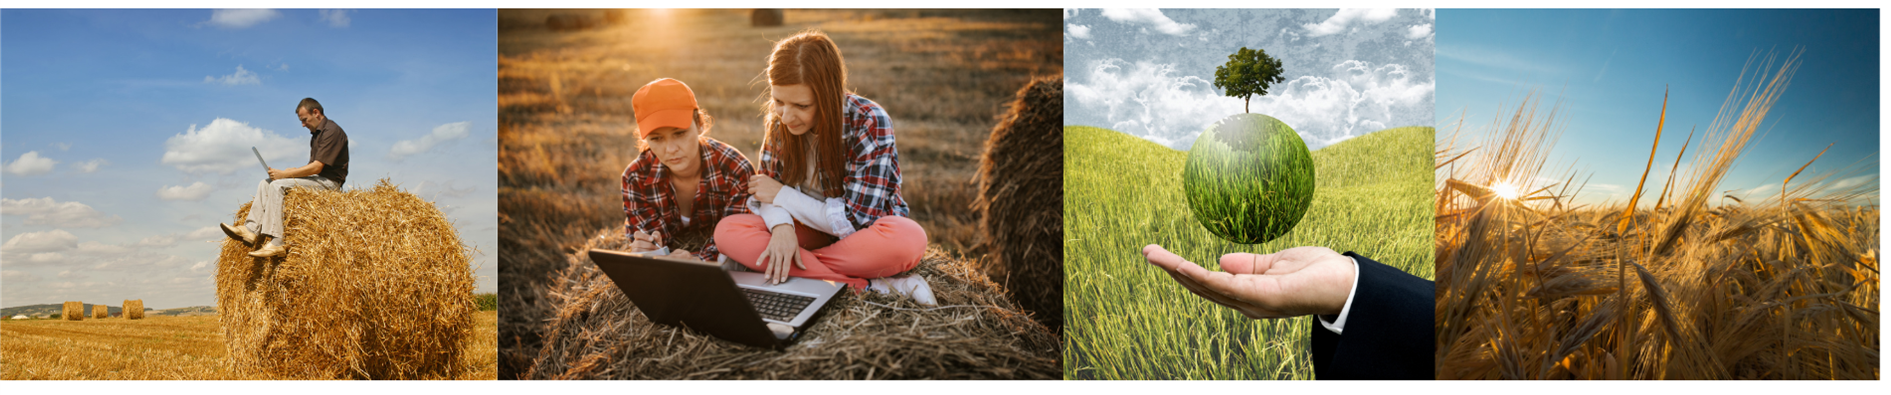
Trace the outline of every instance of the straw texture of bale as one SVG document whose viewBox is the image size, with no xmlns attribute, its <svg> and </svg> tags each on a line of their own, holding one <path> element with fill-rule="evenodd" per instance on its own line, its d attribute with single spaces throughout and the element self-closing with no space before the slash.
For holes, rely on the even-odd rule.
<svg viewBox="0 0 1891 395">
<path fill-rule="evenodd" d="M 102 305 L 93 305 L 92 313 L 93 312 L 92 317 L 100 319 L 109 318 L 109 313 L 108 306 Z"/>
<path fill-rule="evenodd" d="M 343 192 L 292 188 L 285 197 L 287 255 L 266 259 L 248 257 L 253 248 L 236 240 L 225 240 L 218 263 L 218 308 L 230 357 L 238 369 L 286 378 L 428 379 L 458 377 L 458 362 L 473 325 L 474 297 L 469 253 L 451 223 L 433 205 L 382 180 L 371 188 Z M 239 223 L 249 210 L 247 202 L 234 215 Z"/>
<path fill-rule="evenodd" d="M 544 345 L 525 379 L 1060 379 L 1061 344 L 1048 329 L 1021 312 L 996 286 L 963 260 L 949 257 L 933 248 L 913 272 L 926 277 L 940 306 L 927 308 L 907 297 L 845 291 L 829 303 L 823 316 L 783 351 L 756 348 L 722 340 L 697 331 L 653 323 L 587 258 L 589 248 L 628 249 L 620 228 L 604 228 L 580 250 L 567 255 L 568 264 L 548 294 L 556 312 L 543 331 Z"/>
<path fill-rule="evenodd" d="M 1063 322 L 1062 294 L 1063 288 L 1063 187 L 1063 98 L 1061 77 L 1039 77 L 1018 91 L 1009 111 L 991 133 L 979 168 L 980 191 L 974 206 L 981 211 L 983 238 L 990 248 L 981 268 L 993 281 L 1002 285 L 1010 297 L 1056 333 L 1061 334 Z"/>
<path fill-rule="evenodd" d="M 63 304 L 61 317 L 66 320 L 75 321 L 79 321 L 84 319 L 84 314 L 85 310 L 82 302 L 72 301 L 68 301 Z"/>
<path fill-rule="evenodd" d="M 140 319 L 144 318 L 144 307 L 141 298 L 137 300 L 125 300 L 122 309 L 122 315 L 127 319 Z"/>
</svg>

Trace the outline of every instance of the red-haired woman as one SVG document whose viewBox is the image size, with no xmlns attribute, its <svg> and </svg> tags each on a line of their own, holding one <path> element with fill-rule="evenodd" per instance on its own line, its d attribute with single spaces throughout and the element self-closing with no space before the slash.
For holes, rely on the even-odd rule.
<svg viewBox="0 0 1891 395">
<path fill-rule="evenodd" d="M 678 80 L 664 78 L 649 82 L 634 94 L 632 104 L 638 130 L 640 153 L 623 172 L 623 198 L 626 217 L 625 233 L 633 239 L 630 251 L 666 255 L 673 258 L 718 261 L 718 246 L 710 237 L 717 223 L 730 215 L 748 213 L 748 180 L 754 173 L 749 161 L 736 149 L 707 136 L 714 120 L 698 106 L 690 87 Z M 685 249 L 698 244 L 689 241 L 705 243 L 694 252 Z"/>
<path fill-rule="evenodd" d="M 717 226 L 715 237 L 729 258 L 764 274 L 775 283 L 798 277 L 844 282 L 856 288 L 907 294 L 924 304 L 935 303 L 924 279 L 917 276 L 889 277 L 914 268 L 923 256 L 927 241 L 923 228 L 908 218 L 909 208 L 900 194 L 901 176 L 890 118 L 878 104 L 845 90 L 846 72 L 839 49 L 824 33 L 807 32 L 776 42 L 767 72 L 770 87 L 760 172 L 748 181 L 753 214 L 731 215 Z"/>
</svg>

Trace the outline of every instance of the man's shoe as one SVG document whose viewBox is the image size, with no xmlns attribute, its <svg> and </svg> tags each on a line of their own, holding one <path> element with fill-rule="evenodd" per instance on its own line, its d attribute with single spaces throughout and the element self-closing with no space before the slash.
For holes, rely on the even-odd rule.
<svg viewBox="0 0 1891 395">
<path fill-rule="evenodd" d="M 263 247 L 263 248 L 251 252 L 247 255 L 258 258 L 266 258 L 284 255 L 286 252 L 286 245 L 273 243 Z"/>
<path fill-rule="evenodd" d="M 220 223 L 219 226 L 226 235 L 232 239 L 242 241 L 247 244 L 254 245 L 258 239 L 258 235 L 248 230 L 247 227 L 239 226 L 232 226 Z"/>
</svg>

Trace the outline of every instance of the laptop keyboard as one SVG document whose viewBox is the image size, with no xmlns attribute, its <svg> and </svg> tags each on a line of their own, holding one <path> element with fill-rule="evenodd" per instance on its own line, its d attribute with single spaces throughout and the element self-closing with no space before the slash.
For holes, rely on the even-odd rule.
<svg viewBox="0 0 1891 395">
<path fill-rule="evenodd" d="M 743 288 L 744 293 L 755 308 L 765 318 L 785 322 L 790 321 L 816 299 L 816 298 L 803 296 L 754 290 L 754 289 Z"/>
</svg>

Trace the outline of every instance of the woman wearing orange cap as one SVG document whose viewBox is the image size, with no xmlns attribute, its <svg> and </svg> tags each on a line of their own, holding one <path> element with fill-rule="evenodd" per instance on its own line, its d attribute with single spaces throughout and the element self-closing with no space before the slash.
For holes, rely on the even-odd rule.
<svg viewBox="0 0 1891 395">
<path fill-rule="evenodd" d="M 631 251 L 660 254 L 676 258 L 716 261 L 721 253 L 710 235 L 719 221 L 731 215 L 749 213 L 745 203 L 749 198 L 747 183 L 754 170 L 749 161 L 736 149 L 707 136 L 714 120 L 698 106 L 690 87 L 677 80 L 664 78 L 649 82 L 634 94 L 632 104 L 638 130 L 640 154 L 624 171 L 622 178 L 626 234 L 632 238 Z M 695 251 L 687 250 L 700 244 Z"/>
<path fill-rule="evenodd" d="M 754 214 L 731 215 L 717 226 L 715 237 L 728 257 L 779 282 L 793 276 L 843 282 L 860 289 L 904 293 L 927 305 L 935 303 L 924 279 L 917 276 L 890 277 L 914 268 L 923 256 L 927 242 L 924 230 L 908 217 L 909 209 L 900 194 L 901 175 L 890 117 L 879 105 L 845 90 L 846 72 L 839 50 L 825 34 L 813 30 L 777 42 L 766 73 L 770 84 L 760 173 L 749 178 L 746 189 L 754 195 L 749 207 Z"/>
</svg>

